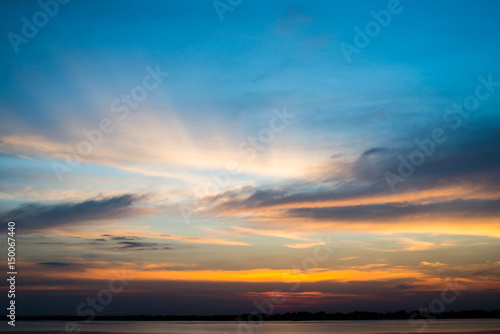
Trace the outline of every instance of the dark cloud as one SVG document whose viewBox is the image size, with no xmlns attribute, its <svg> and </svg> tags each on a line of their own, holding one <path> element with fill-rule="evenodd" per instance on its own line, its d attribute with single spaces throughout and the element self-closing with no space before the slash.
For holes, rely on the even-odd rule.
<svg viewBox="0 0 500 334">
<path fill-rule="evenodd" d="M 119 246 L 120 249 L 124 249 L 143 250 L 149 250 L 168 249 L 172 249 L 172 248 L 168 246 L 164 246 L 160 244 L 156 243 L 139 242 L 133 241 L 120 241 L 122 242 L 118 242 Z"/>
<path fill-rule="evenodd" d="M 110 239 L 117 241 L 123 240 L 125 241 L 129 241 L 143 239 L 145 238 L 134 236 L 116 236 L 118 237 L 113 237 Z"/>
<path fill-rule="evenodd" d="M 340 200 L 391 194 L 391 190 L 384 176 L 384 172 L 391 172 L 397 175 L 401 156 L 407 160 L 410 153 L 419 148 L 415 141 L 423 142 L 429 138 L 431 133 L 437 126 L 428 125 L 425 129 L 406 134 L 407 139 L 387 145 L 368 148 L 352 163 L 345 163 L 339 174 L 337 162 L 329 162 L 322 174 L 316 175 L 317 183 L 292 183 L 283 185 L 278 189 L 268 187 L 246 188 L 239 193 L 235 189 L 210 198 L 213 212 L 222 212 L 227 210 L 257 208 L 304 203 Z M 447 139 L 444 143 L 433 143 L 432 153 L 425 156 L 425 160 L 420 166 L 416 166 L 412 175 L 402 178 L 403 182 L 395 184 L 395 191 L 400 194 L 439 188 L 447 185 L 454 186 L 474 184 L 477 188 L 491 192 L 500 191 L 500 125 L 500 118 L 484 116 L 484 119 L 471 119 L 455 130 L 440 124 L 445 132 Z M 300 215 L 323 217 L 358 217 L 369 218 L 401 216 L 417 213 L 423 213 L 427 210 L 437 213 L 463 212 L 467 214 L 487 215 L 497 212 L 490 206 L 498 203 L 489 201 L 466 201 L 468 202 L 439 203 L 432 205 L 400 205 L 358 206 L 350 208 L 298 209 L 289 213 Z M 485 213 L 481 214 L 483 205 Z"/>
<path fill-rule="evenodd" d="M 387 153 L 391 151 L 389 148 L 381 147 L 376 147 L 369 149 L 361 154 L 363 155 L 361 156 L 367 156 L 380 153 Z"/>
<path fill-rule="evenodd" d="M 341 157 L 345 155 L 342 153 L 337 153 L 333 154 L 330 158 L 331 159 L 333 159 Z"/>
<path fill-rule="evenodd" d="M 338 220 L 347 221 L 368 220 L 372 221 L 377 220 L 390 220 L 429 214 L 435 215 L 456 216 L 464 216 L 483 217 L 487 216 L 496 217 L 500 212 L 500 200 L 474 200 L 457 200 L 427 204 L 417 205 L 406 203 L 396 203 L 365 205 L 339 206 L 333 207 L 311 208 L 304 208 L 290 209 L 286 211 L 287 215 L 293 217 L 304 217 L 322 220 Z"/>
<path fill-rule="evenodd" d="M 355 177 L 359 181 L 365 181 L 372 182 L 380 177 L 380 171 L 386 168 L 387 160 L 394 154 L 394 149 L 386 147 L 373 147 L 363 152 L 352 166 L 350 166 L 351 172 Z"/>
<path fill-rule="evenodd" d="M 0 214 L 0 220 L 5 221 L 13 220 L 19 223 L 19 226 L 26 230 L 37 230 L 59 226 L 68 225 L 74 225 L 80 223 L 97 221 L 125 216 L 129 215 L 133 213 L 133 204 L 141 198 L 130 194 L 118 196 L 96 200 L 93 199 L 78 203 L 63 203 L 50 205 L 35 203 L 25 204 L 16 209 Z"/>
<path fill-rule="evenodd" d="M 40 264 L 38 265 L 51 266 L 58 266 L 56 267 L 63 266 L 68 266 L 72 265 L 70 263 L 56 262 L 42 262 L 37 264 Z"/>
<path fill-rule="evenodd" d="M 402 283 L 404 284 L 400 284 L 396 286 L 396 289 L 402 290 L 406 290 L 418 288 L 421 286 L 417 285 Z"/>
<path fill-rule="evenodd" d="M 472 119 L 463 122 L 456 130 L 445 125 L 430 126 L 418 133 L 412 134 L 405 145 L 401 149 L 394 151 L 377 164 L 369 164 L 365 165 L 366 170 L 377 168 L 379 182 L 385 183 L 384 172 L 389 171 L 398 175 L 398 168 L 401 163 L 400 156 L 409 162 L 409 156 L 416 151 L 423 151 L 422 147 L 426 146 L 426 152 L 424 160 L 420 166 L 414 166 L 414 171 L 411 176 L 405 178 L 405 182 L 397 185 L 396 190 L 401 191 L 431 187 L 440 182 L 456 182 L 471 181 L 483 187 L 495 190 L 500 189 L 500 130 L 500 120 L 497 116 Z M 431 134 L 433 130 L 438 128 L 442 130 L 447 139 L 442 143 L 431 142 Z M 376 178 L 371 181 L 377 183 Z"/>
<path fill-rule="evenodd" d="M 498 268 L 489 268 L 491 269 L 487 269 L 475 272 L 473 275 L 478 276 L 487 276 L 489 275 L 496 276 L 498 277 L 500 273 L 499 272 Z"/>
<path fill-rule="evenodd" d="M 300 183 L 291 184 L 280 190 L 261 188 L 247 189 L 238 196 L 232 191 L 220 194 L 214 204 L 213 210 L 220 211 L 231 210 L 237 208 L 260 208 L 306 202 L 316 202 L 354 198 L 383 192 L 386 188 L 373 186 L 370 187 L 357 185 L 353 182 L 345 182 L 336 185 L 334 189 L 328 185 Z"/>
</svg>

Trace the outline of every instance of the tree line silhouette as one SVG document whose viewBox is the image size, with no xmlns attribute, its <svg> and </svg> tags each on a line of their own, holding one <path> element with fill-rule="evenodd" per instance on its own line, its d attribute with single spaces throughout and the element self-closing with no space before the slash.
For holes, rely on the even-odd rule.
<svg viewBox="0 0 500 334">
<path fill-rule="evenodd" d="M 411 318 L 414 319 L 455 319 L 486 318 L 500 318 L 500 310 L 487 311 L 483 310 L 474 310 L 450 311 L 439 313 L 425 313 L 418 311 L 409 312 L 402 310 L 401 311 L 381 313 L 375 312 L 358 311 L 347 313 L 332 313 L 318 312 L 314 313 L 308 312 L 292 312 L 272 314 L 251 314 L 228 315 L 111 315 L 95 316 L 94 321 L 114 321 L 235 321 L 238 319 L 255 319 L 260 317 L 266 321 L 321 321 L 344 320 L 402 320 Z M 47 315 L 43 316 L 19 316 L 18 320 L 26 320 L 30 321 L 43 320 L 78 321 L 83 321 L 88 319 L 87 317 L 77 316 L 54 316 Z"/>
</svg>

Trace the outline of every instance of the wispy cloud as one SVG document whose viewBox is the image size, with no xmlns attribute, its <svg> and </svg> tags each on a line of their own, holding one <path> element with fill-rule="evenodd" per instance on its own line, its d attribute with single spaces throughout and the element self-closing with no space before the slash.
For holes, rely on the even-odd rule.
<svg viewBox="0 0 500 334">
<path fill-rule="evenodd" d="M 140 200 L 140 197 L 129 194 L 120 196 L 100 199 L 90 199 L 86 201 L 77 203 L 43 204 L 35 203 L 25 204 L 16 209 L 5 212 L 0 216 L 2 220 L 6 221 L 11 220 L 23 222 L 22 229 L 32 231 L 60 227 L 69 227 L 83 223 L 89 224 L 96 223 L 105 220 L 115 220 L 121 217 L 125 217 L 137 214 L 142 211 L 134 209 L 134 204 Z"/>
</svg>

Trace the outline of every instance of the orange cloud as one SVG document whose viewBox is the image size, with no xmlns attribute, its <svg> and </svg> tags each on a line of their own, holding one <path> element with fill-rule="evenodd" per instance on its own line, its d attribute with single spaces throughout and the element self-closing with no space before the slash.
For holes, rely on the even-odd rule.
<svg viewBox="0 0 500 334">
<path fill-rule="evenodd" d="M 275 269 L 258 269 L 234 271 L 222 270 L 145 270 L 141 268 L 133 267 L 125 268 L 127 275 L 133 276 L 135 280 L 153 280 L 200 281 L 235 282 L 315 282 L 326 281 L 345 282 L 354 280 L 359 281 L 364 281 L 383 280 L 401 278 L 425 278 L 424 274 L 417 271 L 413 271 L 403 268 L 390 268 L 380 269 L 366 268 L 365 270 L 359 269 L 353 269 L 335 270 L 319 268 L 305 272 Z M 104 279 L 109 279 L 113 276 L 109 269 L 95 268 L 88 268 L 81 272 L 56 272 L 54 271 L 47 275 L 67 278 Z"/>
</svg>

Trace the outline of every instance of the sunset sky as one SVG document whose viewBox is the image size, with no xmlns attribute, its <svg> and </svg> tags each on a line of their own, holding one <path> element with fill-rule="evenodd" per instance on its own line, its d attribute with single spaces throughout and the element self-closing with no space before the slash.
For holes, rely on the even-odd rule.
<svg viewBox="0 0 500 334">
<path fill-rule="evenodd" d="M 18 315 L 77 314 L 78 305 L 107 287 L 117 272 L 125 273 L 127 284 L 98 314 L 229 314 L 257 311 L 256 304 L 280 297 L 274 311 L 388 311 L 424 308 L 452 283 L 463 288 L 445 310 L 498 308 L 500 293 L 500 26 L 500 3 L 493 1 L 315 1 L 72 1 L 43 9 L 36 1 L 4 1 L 0 3 L 1 38 L 0 53 L 0 217 L 7 235 L 6 221 L 16 221 L 18 280 Z M 5 238 L 1 237 L 1 255 L 6 256 Z"/>
</svg>

